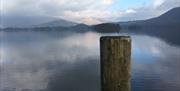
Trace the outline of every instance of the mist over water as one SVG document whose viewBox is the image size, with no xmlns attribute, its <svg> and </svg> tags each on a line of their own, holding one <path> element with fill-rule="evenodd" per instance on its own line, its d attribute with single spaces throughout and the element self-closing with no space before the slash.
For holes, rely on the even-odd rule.
<svg viewBox="0 0 180 91">
<path fill-rule="evenodd" d="M 4 32 L 0 32 L 1 43 L 0 50 L 0 59 L 1 57 L 0 66 L 0 91 L 26 91 L 24 90 L 33 91 L 100 91 L 100 59 L 99 39 L 103 34 L 92 32 L 81 33 L 67 32 Z M 132 38 L 132 91 L 179 91 L 180 89 L 180 47 L 176 45 L 171 45 L 161 39 L 149 36 L 141 35 L 133 35 L 129 34 Z"/>
</svg>

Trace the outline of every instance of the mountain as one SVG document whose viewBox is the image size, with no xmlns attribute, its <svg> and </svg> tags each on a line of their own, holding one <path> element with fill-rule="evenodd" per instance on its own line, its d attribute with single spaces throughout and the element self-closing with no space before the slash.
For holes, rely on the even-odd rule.
<svg viewBox="0 0 180 91">
<path fill-rule="evenodd" d="M 57 19 L 53 17 L 41 16 L 14 16 L 10 15 L 6 16 L 1 15 L 0 18 L 0 22 L 1 20 L 0 24 L 0 28 L 9 28 L 7 27 L 16 28 L 32 28 L 34 24 L 35 25 L 40 24 L 46 22 L 55 20 Z"/>
<path fill-rule="evenodd" d="M 152 25 L 154 25 L 152 24 L 161 25 L 174 25 L 172 26 L 177 25 L 179 25 L 180 23 L 180 7 L 179 7 L 172 9 L 169 11 L 156 18 L 150 19 L 146 21 L 147 25 L 148 23 Z"/>
<path fill-rule="evenodd" d="M 42 16 L 3 16 L 3 14 L 0 18 L 1 22 L 0 23 L 0 28 L 27 28 L 42 27 L 60 27 L 58 26 L 66 27 L 70 27 L 76 25 L 76 23 L 75 23 L 61 19 L 56 18 L 52 17 Z"/>
<path fill-rule="evenodd" d="M 176 7 L 178 8 L 174 8 L 163 14 L 158 17 L 146 20 L 133 21 L 125 22 L 121 22 L 117 23 L 120 24 L 123 29 L 122 28 L 121 32 L 131 33 L 140 34 L 144 34 L 146 35 L 158 37 L 172 44 L 179 45 L 180 45 L 180 39 L 179 41 L 180 37 L 180 7 Z"/>
<path fill-rule="evenodd" d="M 163 14 L 158 17 L 153 18 L 145 20 L 130 21 L 128 22 L 119 22 L 120 25 L 126 26 L 130 26 L 134 25 L 139 26 L 146 26 L 144 27 L 151 26 L 179 26 L 180 22 L 180 7 L 175 7 L 177 8 L 174 8 Z"/>
<path fill-rule="evenodd" d="M 70 21 L 69 21 L 61 19 L 59 19 L 57 20 L 48 22 L 37 25 L 34 27 L 71 27 L 76 25 L 78 24 Z"/>
</svg>

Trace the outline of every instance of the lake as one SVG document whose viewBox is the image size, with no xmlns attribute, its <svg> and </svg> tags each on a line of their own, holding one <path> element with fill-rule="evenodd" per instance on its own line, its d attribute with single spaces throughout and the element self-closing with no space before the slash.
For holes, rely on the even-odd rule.
<svg viewBox="0 0 180 91">
<path fill-rule="evenodd" d="M 23 31 L 19 32 L 2 32 L 1 30 L 0 35 L 0 91 L 100 91 L 100 59 L 99 38 L 103 35 L 130 35 L 132 39 L 132 72 L 131 85 L 132 91 L 180 91 L 180 45 L 173 45 L 161 39 L 154 37 L 145 35 L 125 34 L 102 34 L 94 32 L 77 33 L 73 32 L 55 32 L 51 31 L 41 32 L 27 32 Z"/>
</svg>

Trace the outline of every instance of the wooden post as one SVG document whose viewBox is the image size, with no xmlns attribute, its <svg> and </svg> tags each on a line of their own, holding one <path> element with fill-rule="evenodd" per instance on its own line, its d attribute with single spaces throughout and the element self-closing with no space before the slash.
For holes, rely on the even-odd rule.
<svg viewBox="0 0 180 91">
<path fill-rule="evenodd" d="M 100 38 L 100 47 L 101 65 L 101 91 L 130 91 L 130 69 L 131 61 L 130 63 L 131 53 L 131 40 L 129 36 L 105 36 Z"/>
</svg>

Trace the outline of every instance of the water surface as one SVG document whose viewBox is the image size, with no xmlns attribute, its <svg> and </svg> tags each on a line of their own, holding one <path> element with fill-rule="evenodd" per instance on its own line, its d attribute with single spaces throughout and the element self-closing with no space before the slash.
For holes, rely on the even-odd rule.
<svg viewBox="0 0 180 91">
<path fill-rule="evenodd" d="M 100 80 L 99 47 L 99 39 L 103 34 L 92 32 L 81 33 L 67 32 L 32 32 L 0 32 L 1 45 L 0 46 L 0 69 L 0 91 L 100 91 Z M 168 43 L 161 39 L 149 36 L 141 35 L 133 35 L 129 34 L 132 38 L 132 91 L 180 91 L 180 47 L 177 45 L 172 45 Z"/>
</svg>

